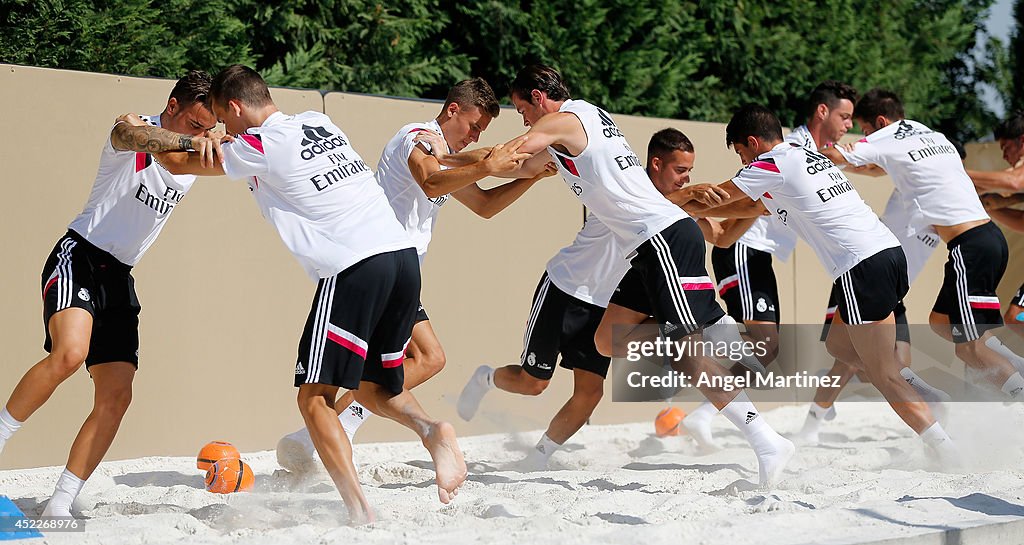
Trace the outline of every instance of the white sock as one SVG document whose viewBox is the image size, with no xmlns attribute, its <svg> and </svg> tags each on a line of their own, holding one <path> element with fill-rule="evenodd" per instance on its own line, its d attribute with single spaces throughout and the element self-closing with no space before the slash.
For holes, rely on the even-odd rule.
<svg viewBox="0 0 1024 545">
<path fill-rule="evenodd" d="M 962 464 L 959 451 L 950 437 L 944 430 L 939 422 L 936 422 L 920 434 L 920 438 L 929 446 L 933 448 L 938 455 L 941 463 L 947 467 L 956 467 Z"/>
<path fill-rule="evenodd" d="M 908 367 L 901 369 L 900 374 L 905 380 L 909 384 L 920 394 L 925 401 L 930 403 L 939 402 L 947 402 L 951 401 L 950 396 L 945 392 L 930 385 Z"/>
<path fill-rule="evenodd" d="M 1010 397 L 1014 399 L 1022 399 L 1021 395 L 1024 390 L 1024 377 L 1022 377 L 1021 373 L 1017 372 L 1010 376 L 1001 387 L 1001 391 L 1005 393 Z"/>
<path fill-rule="evenodd" d="M 818 436 L 823 422 L 834 418 L 835 412 L 833 407 L 825 408 L 812 401 L 810 406 L 803 426 L 795 438 L 799 442 L 803 444 L 815 444 L 819 441 Z"/>
<path fill-rule="evenodd" d="M 705 400 L 693 411 L 685 416 L 682 422 L 683 427 L 687 430 L 688 434 L 693 437 L 700 447 L 706 450 L 719 448 L 713 439 L 711 428 L 711 421 L 714 415 L 719 412 L 710 401 Z"/>
<path fill-rule="evenodd" d="M 8 440 L 12 437 L 14 433 L 18 431 L 23 423 L 18 421 L 4 408 L 0 413 L 0 452 L 2 452 L 6 442 Z"/>
<path fill-rule="evenodd" d="M 74 474 L 69 470 L 66 467 L 57 482 L 54 493 L 43 512 L 43 516 L 70 516 L 70 511 L 72 504 L 80 492 L 85 482 Z"/>
<path fill-rule="evenodd" d="M 1020 356 L 1015 353 L 995 336 L 990 336 L 985 342 L 986 346 L 995 352 L 1006 358 L 1015 368 L 1019 373 L 1024 373 L 1024 357 Z"/>
<path fill-rule="evenodd" d="M 793 444 L 773 430 L 761 415 L 745 393 L 741 391 L 729 404 L 724 407 L 721 411 L 745 436 L 757 456 L 759 464 L 759 484 L 763 487 L 772 485 L 779 479 L 786 464 L 792 456 L 795 450 Z"/>
<path fill-rule="evenodd" d="M 338 417 L 351 444 L 353 444 L 355 434 L 359 428 L 372 414 L 369 410 L 354 400 L 349 406 L 338 415 Z"/>
<path fill-rule="evenodd" d="M 457 412 L 463 420 L 468 421 L 472 419 L 475 415 L 483 398 L 487 392 L 494 388 L 494 369 L 488 366 L 480 366 L 476 370 L 461 392 L 456 404 Z"/>
<path fill-rule="evenodd" d="M 688 415 L 696 418 L 709 420 L 720 411 L 709 401 L 705 400 L 695 409 Z"/>
<path fill-rule="evenodd" d="M 559 449 L 563 446 L 562 445 L 551 440 L 545 433 L 535 446 L 536 452 L 540 454 L 545 462 Z"/>
</svg>

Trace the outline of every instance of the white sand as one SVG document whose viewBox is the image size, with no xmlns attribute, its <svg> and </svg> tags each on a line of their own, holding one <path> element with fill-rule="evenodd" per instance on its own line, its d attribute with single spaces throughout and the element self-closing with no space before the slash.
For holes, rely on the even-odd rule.
<svg viewBox="0 0 1024 545">
<path fill-rule="evenodd" d="M 715 432 L 725 450 L 701 457 L 689 437 L 653 438 L 650 423 L 587 427 L 553 458 L 551 471 L 524 473 L 509 469 L 540 434 L 471 436 L 460 440 L 472 474 L 453 505 L 445 507 L 438 502 L 428 455 L 417 442 L 357 445 L 356 458 L 362 483 L 381 520 L 372 526 L 347 529 L 345 507 L 323 471 L 301 481 L 277 467 L 273 451 L 243 455 L 258 474 L 254 492 L 227 496 L 207 493 L 193 458 L 154 457 L 103 464 L 87 485 L 78 503 L 88 528 L 84 534 L 50 534 L 31 543 L 119 544 L 224 543 L 268 544 L 345 543 L 531 544 L 536 543 L 750 544 L 851 543 L 1024 519 L 1024 406 L 956 404 L 947 427 L 968 448 L 970 471 L 959 475 L 932 472 L 924 446 L 884 404 L 842 403 L 836 420 L 825 425 L 822 446 L 800 449 L 778 488 L 767 494 L 751 490 L 757 472 L 753 454 L 724 418 L 715 419 Z M 61 468 L 0 471 L 0 494 L 9 495 L 28 515 L 39 515 Z M 779 432 L 795 432 L 803 422 L 805 407 L 791 406 L 764 415 Z"/>
</svg>

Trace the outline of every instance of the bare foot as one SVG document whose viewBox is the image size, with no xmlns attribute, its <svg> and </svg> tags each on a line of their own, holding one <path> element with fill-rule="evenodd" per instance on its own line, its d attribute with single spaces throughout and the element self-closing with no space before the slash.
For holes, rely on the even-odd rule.
<svg viewBox="0 0 1024 545">
<path fill-rule="evenodd" d="M 362 509 L 358 509 L 350 511 L 349 525 L 355 527 L 373 523 L 376 521 L 375 512 L 367 505 L 363 505 Z"/>
<path fill-rule="evenodd" d="M 457 494 L 457 490 L 467 478 L 467 468 L 461 450 L 458 445 L 454 429 L 448 422 L 440 422 L 432 425 L 429 431 L 423 439 L 423 443 L 429 452 L 435 465 L 436 479 L 440 501 L 445 504 L 449 504 Z"/>
</svg>

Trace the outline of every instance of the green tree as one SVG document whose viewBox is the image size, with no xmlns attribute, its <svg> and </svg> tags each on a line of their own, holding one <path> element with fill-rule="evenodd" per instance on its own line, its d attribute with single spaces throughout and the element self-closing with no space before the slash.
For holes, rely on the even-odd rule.
<svg viewBox="0 0 1024 545">
<path fill-rule="evenodd" d="M 485 77 L 502 93 L 519 68 L 530 62 L 544 62 L 558 68 L 570 83 L 574 94 L 595 102 L 612 111 L 657 116 L 673 116 L 693 86 L 689 79 L 698 66 L 698 52 L 688 37 L 700 30 L 699 22 L 693 16 L 694 6 L 669 0 L 639 2 L 626 0 L 600 0 L 528 2 L 522 8 L 496 0 L 477 0 L 460 4 L 455 15 L 455 27 L 475 30 L 454 35 L 459 50 L 473 52 L 473 74 Z"/>
<path fill-rule="evenodd" d="M 457 50 L 473 52 L 473 73 L 504 83 L 526 62 L 542 61 L 560 68 L 576 94 L 616 112 L 722 122 L 743 102 L 760 102 L 774 109 L 786 123 L 800 122 L 803 115 L 803 98 L 822 79 L 842 79 L 864 90 L 878 85 L 890 88 L 904 96 L 910 115 L 962 139 L 978 136 L 991 121 L 991 115 L 977 97 L 977 85 L 990 75 L 968 59 L 977 40 L 988 38 L 976 32 L 992 0 L 825 0 L 794 2 L 753 2 L 746 0 L 690 2 L 595 0 L 503 3 L 497 0 L 472 0 L 459 5 L 455 19 L 458 27 L 476 30 L 457 34 Z"/>
<path fill-rule="evenodd" d="M 259 55 L 257 65 L 272 83 L 401 96 L 430 96 L 445 92 L 451 83 L 468 76 L 468 55 L 456 51 L 444 35 L 451 20 L 439 0 L 402 0 L 386 4 L 373 0 L 288 0 L 271 4 L 256 0 L 236 3 L 236 16 L 245 17 L 249 24 L 246 37 Z"/>
<path fill-rule="evenodd" d="M 283 0 L 275 3 L 256 0 L 167 0 L 156 5 L 144 0 L 0 0 L 0 62 L 172 78 L 191 66 L 214 71 L 234 61 L 255 64 L 272 84 L 391 95 L 442 98 L 452 83 L 471 74 L 486 77 L 500 94 L 519 68 L 529 62 L 543 61 L 561 70 L 575 93 L 616 112 L 722 122 L 742 102 L 760 102 L 774 109 L 787 124 L 800 122 L 804 114 L 802 101 L 811 88 L 824 79 L 844 79 L 862 90 L 881 85 L 902 94 L 909 115 L 964 141 L 986 133 L 995 119 L 979 98 L 979 85 L 993 84 L 1014 108 L 1022 105 L 1024 39 L 1017 31 L 1008 50 L 979 30 L 993 0 L 803 0 L 791 2 L 640 0 L 466 0 L 456 3 L 437 0 Z M 1018 21 L 1024 17 L 1024 0 L 1016 4 Z"/>
<path fill-rule="evenodd" d="M 196 68 L 212 71 L 229 62 L 252 62 L 248 47 L 244 41 L 224 40 L 224 36 L 239 36 L 246 25 L 229 13 L 227 0 L 192 1 L 186 0 L 170 0 L 156 4 L 143 0 L 86 1 L 82 0 L 1 0 L 0 5 L 0 62 L 145 76 L 178 77 L 186 70 Z"/>
<path fill-rule="evenodd" d="M 1009 112 L 1017 110 L 1024 110 L 1024 30 L 1024 0 L 1016 0 L 1014 4 L 1014 12 L 1015 28 L 1009 39 L 1008 49 L 994 51 L 989 57 L 997 59 L 994 63 L 997 73 L 993 78 L 996 82 L 997 88 L 1003 98 Z"/>
</svg>

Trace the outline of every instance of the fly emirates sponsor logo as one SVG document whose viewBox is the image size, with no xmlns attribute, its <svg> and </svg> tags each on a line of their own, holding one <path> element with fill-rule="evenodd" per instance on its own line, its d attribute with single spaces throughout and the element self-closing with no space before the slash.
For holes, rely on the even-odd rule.
<svg viewBox="0 0 1024 545">
<path fill-rule="evenodd" d="M 331 162 L 331 168 L 314 175 L 309 180 L 319 192 L 356 174 L 370 171 L 369 167 L 360 158 L 350 159 L 345 152 L 349 145 L 345 139 L 326 128 L 303 125 L 302 130 L 305 138 L 299 144 L 303 147 L 299 156 L 306 161 L 319 157 L 325 157 Z"/>
<path fill-rule="evenodd" d="M 169 214 L 173 209 L 175 205 L 179 203 L 185 193 L 169 187 L 165 188 L 161 195 L 153 191 L 143 183 L 140 184 L 135 193 L 135 199 L 145 206 L 150 208 L 157 212 L 157 217 L 163 217 Z"/>
<path fill-rule="evenodd" d="M 921 137 L 920 140 L 924 146 L 920 148 L 908 151 L 908 154 L 912 161 L 917 162 L 923 159 L 941 155 L 954 155 L 959 156 L 958 152 L 954 146 L 950 144 L 940 142 L 936 142 L 933 138 Z"/>
</svg>

